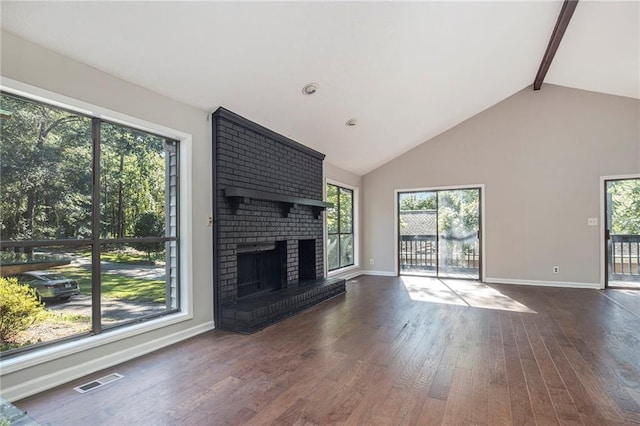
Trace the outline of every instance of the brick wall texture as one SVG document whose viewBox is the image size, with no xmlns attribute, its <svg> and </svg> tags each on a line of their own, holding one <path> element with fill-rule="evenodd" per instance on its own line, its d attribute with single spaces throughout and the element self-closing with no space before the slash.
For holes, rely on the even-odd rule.
<svg viewBox="0 0 640 426">
<path fill-rule="evenodd" d="M 220 304 L 236 303 L 237 299 L 237 245 L 241 244 L 286 241 L 287 252 L 286 261 L 286 282 L 283 287 L 298 285 L 298 239 L 316 239 L 316 277 L 323 277 L 323 220 L 314 216 L 311 206 L 297 205 L 284 217 L 279 203 L 254 199 L 244 199 L 235 212 L 223 192 L 225 188 L 235 187 L 319 200 L 323 199 L 322 164 L 324 156 L 220 108 L 213 114 L 216 163 L 214 185 L 217 196 L 217 206 L 215 214 L 217 229 L 217 273 L 216 280 L 218 300 Z"/>
</svg>

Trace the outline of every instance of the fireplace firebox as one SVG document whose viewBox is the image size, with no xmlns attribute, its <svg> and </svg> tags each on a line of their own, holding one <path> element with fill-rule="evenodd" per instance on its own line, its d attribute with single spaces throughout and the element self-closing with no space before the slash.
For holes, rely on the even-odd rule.
<svg viewBox="0 0 640 426">
<path fill-rule="evenodd" d="M 239 300 L 246 297 L 253 296 L 253 297 L 282 288 L 283 276 L 282 272 L 283 256 L 282 242 L 275 243 L 251 244 L 238 245 L 237 252 L 237 295 Z"/>
<path fill-rule="evenodd" d="M 312 281 L 316 279 L 316 255 L 315 248 L 316 242 L 314 239 L 298 240 L 298 252 L 299 284 L 308 281 Z"/>
</svg>

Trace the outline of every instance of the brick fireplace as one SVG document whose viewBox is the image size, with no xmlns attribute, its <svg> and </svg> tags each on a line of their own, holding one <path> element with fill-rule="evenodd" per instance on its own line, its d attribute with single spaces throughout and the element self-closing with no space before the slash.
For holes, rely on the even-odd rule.
<svg viewBox="0 0 640 426">
<path fill-rule="evenodd" d="M 323 201 L 322 163 L 324 155 L 248 120 L 223 108 L 219 108 L 213 115 L 214 171 L 214 286 L 216 327 L 241 332 L 254 332 L 272 323 L 344 292 L 345 286 L 344 280 L 324 278 L 324 249 L 322 213 L 328 204 Z"/>
</svg>

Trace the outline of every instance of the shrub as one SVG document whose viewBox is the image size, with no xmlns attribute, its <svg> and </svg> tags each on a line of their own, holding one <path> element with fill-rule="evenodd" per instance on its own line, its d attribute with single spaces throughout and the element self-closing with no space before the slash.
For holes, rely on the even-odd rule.
<svg viewBox="0 0 640 426">
<path fill-rule="evenodd" d="M 35 290 L 26 285 L 19 284 L 15 278 L 10 278 L 0 277 L 0 343 L 4 346 L 11 344 L 18 335 L 37 322 L 42 320 L 45 312 L 43 303 L 39 301 Z"/>
</svg>

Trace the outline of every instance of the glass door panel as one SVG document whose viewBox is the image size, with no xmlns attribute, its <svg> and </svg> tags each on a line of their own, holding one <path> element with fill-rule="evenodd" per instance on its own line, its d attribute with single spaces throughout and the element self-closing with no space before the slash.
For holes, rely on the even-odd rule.
<svg viewBox="0 0 640 426">
<path fill-rule="evenodd" d="M 622 180 L 605 181 L 606 205 L 606 221 L 605 225 L 607 262 L 607 286 L 612 287 L 631 288 L 640 289 L 640 179 L 626 179 Z"/>
<path fill-rule="evenodd" d="M 400 274 L 437 276 L 437 192 L 408 192 L 398 194 L 399 212 L 399 264 Z"/>
<path fill-rule="evenodd" d="M 438 230 L 439 254 L 438 258 L 439 270 L 438 277 L 479 279 L 480 252 L 479 248 L 480 198 L 479 189 L 465 189 L 463 190 L 447 190 L 438 192 Z"/>
</svg>

